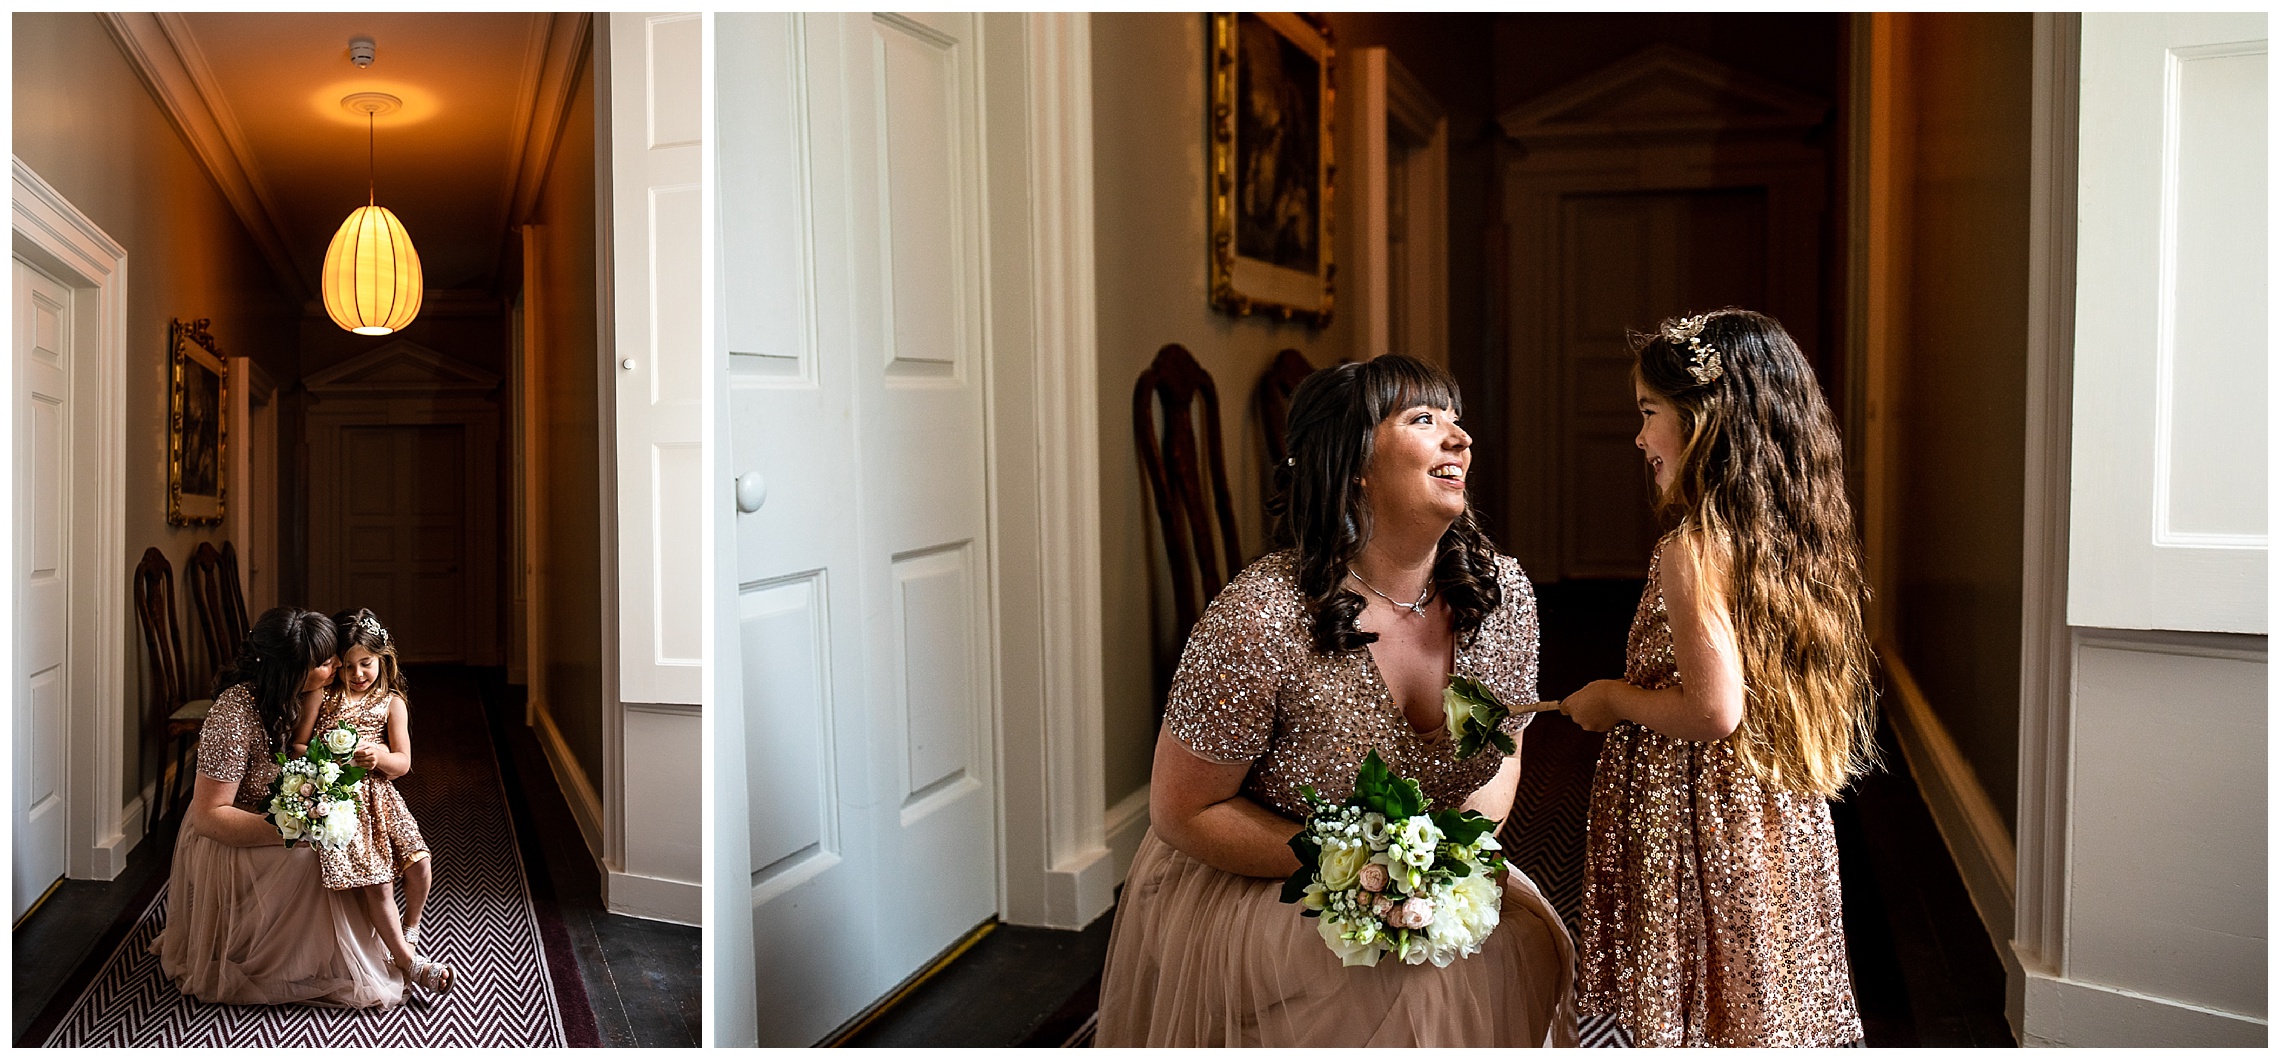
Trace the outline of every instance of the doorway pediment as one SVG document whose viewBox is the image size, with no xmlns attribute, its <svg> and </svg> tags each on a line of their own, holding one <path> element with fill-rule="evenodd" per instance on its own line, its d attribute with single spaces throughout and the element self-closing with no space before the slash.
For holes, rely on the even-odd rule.
<svg viewBox="0 0 2280 1060">
<path fill-rule="evenodd" d="M 321 398 L 436 396 L 479 396 L 495 390 L 501 381 L 498 376 L 414 342 L 399 339 L 307 377 L 304 388 Z"/>
<path fill-rule="evenodd" d="M 1572 145 L 1646 138 L 1706 138 L 1735 135 L 1800 134 L 1827 119 L 1828 102 L 1672 45 L 1659 44 L 1569 84 L 1504 111 L 1497 119 L 1507 135 L 1529 146 Z"/>
</svg>

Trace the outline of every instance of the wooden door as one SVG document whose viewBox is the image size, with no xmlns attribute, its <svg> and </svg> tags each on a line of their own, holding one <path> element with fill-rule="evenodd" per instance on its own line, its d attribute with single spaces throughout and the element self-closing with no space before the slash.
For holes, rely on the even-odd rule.
<svg viewBox="0 0 2280 1060">
<path fill-rule="evenodd" d="M 343 599 L 322 603 L 329 608 L 370 607 L 390 630 L 406 662 L 464 662 L 469 598 L 465 551 L 467 510 L 465 429 L 457 424 L 420 426 L 352 426 L 341 429 L 340 454 L 343 477 L 338 487 Z"/>
<path fill-rule="evenodd" d="M 1563 576 L 1641 578 L 1659 529 L 1651 508 L 1651 484 L 1635 440 L 1640 424 L 1632 388 L 1630 332 L 1650 329 L 1667 316 L 1727 306 L 1766 306 L 1767 192 L 1762 186 L 1720 189 L 1570 195 L 1560 202 L 1554 422 L 1559 549 Z"/>
<path fill-rule="evenodd" d="M 65 872 L 67 853 L 66 764 L 68 760 L 67 710 L 72 692 L 67 664 L 73 538 L 67 480 L 71 431 L 71 291 L 18 259 L 13 262 L 15 543 L 13 590 L 16 599 L 15 666 L 13 675 L 12 920 L 22 917 Z"/>
<path fill-rule="evenodd" d="M 978 15 L 719 15 L 720 337 L 730 363 L 732 467 L 765 489 L 765 503 L 737 519 L 734 583 L 746 742 L 723 755 L 747 780 L 759 1045 L 808 1045 L 824 1037 L 997 911 L 990 549 L 984 455 L 984 360 Z"/>
</svg>

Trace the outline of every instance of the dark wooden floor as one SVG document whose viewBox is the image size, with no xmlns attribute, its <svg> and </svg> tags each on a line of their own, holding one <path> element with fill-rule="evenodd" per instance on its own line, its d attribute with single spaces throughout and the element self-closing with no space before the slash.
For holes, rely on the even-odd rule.
<svg viewBox="0 0 2280 1060">
<path fill-rule="evenodd" d="M 567 927 L 604 1045 L 695 1046 L 701 1041 L 701 929 L 609 914 L 601 904 L 598 877 L 568 808 L 522 718 L 522 694 L 492 673 L 422 668 L 411 675 L 418 688 L 478 690 L 500 753 L 503 779 L 516 798 L 515 827 L 536 836 L 544 864 L 526 866 L 534 887 L 549 886 Z M 12 1040 L 16 1039 L 53 998 L 62 981 L 90 955 L 137 894 L 169 869 L 179 813 L 156 826 L 130 855 L 125 871 L 115 881 L 67 881 L 12 934 Z"/>
<path fill-rule="evenodd" d="M 1886 770 L 1862 779 L 1833 809 L 1839 844 L 1847 937 L 1868 1046 L 2013 1046 L 2003 1013 L 2004 981 L 2001 964 L 1888 731 L 1884 731 Z M 1081 932 L 1001 926 L 844 1042 L 864 1046 L 1055 1046 L 1069 1043 L 1097 1004 L 1098 979 L 1113 913 Z M 1641 582 L 1568 582 L 1538 587 L 1544 633 L 1541 691 L 1546 698 L 1562 698 L 1593 678 L 1621 676 L 1626 635 Z"/>
</svg>

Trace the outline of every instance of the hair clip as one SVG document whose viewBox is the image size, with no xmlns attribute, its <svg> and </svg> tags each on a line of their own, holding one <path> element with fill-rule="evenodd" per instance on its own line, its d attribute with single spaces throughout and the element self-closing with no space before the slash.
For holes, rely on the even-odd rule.
<svg viewBox="0 0 2280 1060">
<path fill-rule="evenodd" d="M 1295 467 L 1295 457 L 1286 456 L 1286 466 Z"/>
<path fill-rule="evenodd" d="M 1706 385 L 1723 377 L 1723 367 L 1720 353 L 1716 347 L 1701 340 L 1699 336 L 1707 322 L 1708 314 L 1677 319 L 1665 325 L 1663 330 L 1667 339 L 1674 343 L 1684 342 L 1691 354 L 1686 369 L 1698 385 Z"/>
</svg>

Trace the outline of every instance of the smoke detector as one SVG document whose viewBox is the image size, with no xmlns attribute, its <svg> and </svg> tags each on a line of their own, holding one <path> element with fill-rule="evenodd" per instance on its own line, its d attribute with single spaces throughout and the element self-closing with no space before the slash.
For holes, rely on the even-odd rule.
<svg viewBox="0 0 2280 1060">
<path fill-rule="evenodd" d="M 360 69 L 368 68 L 375 60 L 375 42 L 371 37 L 359 36 L 349 40 L 349 54 L 354 65 Z"/>
</svg>

